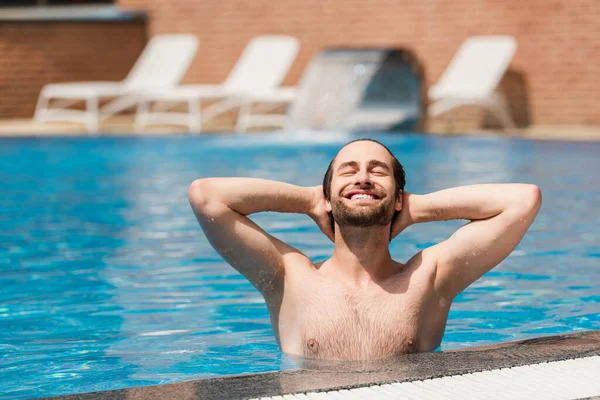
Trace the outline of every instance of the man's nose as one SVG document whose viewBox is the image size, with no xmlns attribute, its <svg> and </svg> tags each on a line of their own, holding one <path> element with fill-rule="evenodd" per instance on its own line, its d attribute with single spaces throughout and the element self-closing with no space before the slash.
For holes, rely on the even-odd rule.
<svg viewBox="0 0 600 400">
<path fill-rule="evenodd" d="M 370 178 L 370 174 L 365 170 L 359 170 L 355 176 L 356 182 L 356 184 L 362 185 L 371 184 Z"/>
</svg>

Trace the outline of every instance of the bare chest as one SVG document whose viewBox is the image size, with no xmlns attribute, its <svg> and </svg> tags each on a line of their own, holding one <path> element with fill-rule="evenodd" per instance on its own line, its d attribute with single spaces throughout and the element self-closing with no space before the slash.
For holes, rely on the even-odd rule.
<svg viewBox="0 0 600 400">
<path fill-rule="evenodd" d="M 280 337 L 283 350 L 308 357 L 331 359 L 372 359 L 419 351 L 423 302 L 416 290 L 399 293 L 391 293 L 384 291 L 364 292 L 348 290 L 334 285 L 320 284 L 314 281 L 309 289 L 305 288 L 281 308 Z"/>
</svg>

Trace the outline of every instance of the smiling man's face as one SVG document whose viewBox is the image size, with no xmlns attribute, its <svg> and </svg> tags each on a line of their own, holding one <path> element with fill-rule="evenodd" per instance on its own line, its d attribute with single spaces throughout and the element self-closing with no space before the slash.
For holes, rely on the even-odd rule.
<svg viewBox="0 0 600 400">
<path fill-rule="evenodd" d="M 366 141 L 358 141 L 349 144 L 340 151 L 334 160 L 331 187 L 331 201 L 327 203 L 327 209 L 332 212 L 334 218 L 338 225 L 343 226 L 369 227 L 374 226 L 386 226 L 391 222 L 395 211 L 401 209 L 401 203 L 397 198 L 392 166 L 392 157 L 386 149 L 377 143 Z"/>
</svg>

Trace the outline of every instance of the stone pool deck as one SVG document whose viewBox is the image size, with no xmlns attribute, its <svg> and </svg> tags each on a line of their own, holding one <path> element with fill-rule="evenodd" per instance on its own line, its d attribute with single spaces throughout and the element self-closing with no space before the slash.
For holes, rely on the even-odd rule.
<svg viewBox="0 0 600 400">
<path fill-rule="evenodd" d="M 600 355 L 600 331 L 589 331 L 580 333 L 537 338 L 496 345 L 432 353 L 424 353 L 405 355 L 383 360 L 358 362 L 308 361 L 299 369 L 268 373 L 264 373 L 191 381 L 179 383 L 56 397 L 50 398 L 56 400 L 122 400 L 162 399 L 177 400 L 206 399 L 235 399 L 256 398 L 308 392 L 348 389 L 386 383 L 414 381 L 519 366 L 587 357 Z"/>
<path fill-rule="evenodd" d="M 30 137 L 63 136 L 150 136 L 183 135 L 189 134 L 183 127 L 169 126 L 153 126 L 142 132 L 138 132 L 133 129 L 133 117 L 129 115 L 118 115 L 103 121 L 100 132 L 91 134 L 85 131 L 81 124 L 51 122 L 44 124 L 36 124 L 30 119 L 0 119 L 0 137 Z M 569 126 L 561 125 L 551 126 L 533 125 L 526 128 L 522 128 L 505 131 L 500 131 L 476 129 L 469 126 L 451 126 L 439 121 L 434 121 L 427 133 L 439 135 L 493 135 L 542 140 L 596 141 L 600 141 L 600 125 L 585 125 Z M 233 132 L 235 117 L 227 115 L 223 118 L 208 121 L 203 130 L 212 134 L 227 133 Z"/>
</svg>

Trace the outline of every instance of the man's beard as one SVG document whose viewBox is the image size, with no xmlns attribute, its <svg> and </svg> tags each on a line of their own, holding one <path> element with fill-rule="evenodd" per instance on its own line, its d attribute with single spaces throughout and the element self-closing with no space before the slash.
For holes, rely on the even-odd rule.
<svg viewBox="0 0 600 400">
<path fill-rule="evenodd" d="M 395 211 L 393 198 L 385 197 L 378 204 L 372 205 L 367 205 L 355 207 L 348 207 L 343 198 L 332 200 L 332 215 L 335 222 L 340 226 L 368 227 L 379 226 L 385 226 L 392 222 Z"/>
</svg>

